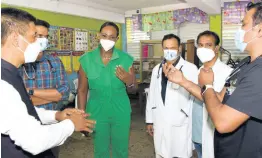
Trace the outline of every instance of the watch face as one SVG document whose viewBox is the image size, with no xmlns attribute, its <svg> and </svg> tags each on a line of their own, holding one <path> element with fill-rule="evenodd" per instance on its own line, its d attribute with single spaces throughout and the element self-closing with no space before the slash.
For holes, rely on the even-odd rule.
<svg viewBox="0 0 262 158">
<path fill-rule="evenodd" d="M 33 90 L 29 90 L 29 95 L 33 95 Z"/>
</svg>

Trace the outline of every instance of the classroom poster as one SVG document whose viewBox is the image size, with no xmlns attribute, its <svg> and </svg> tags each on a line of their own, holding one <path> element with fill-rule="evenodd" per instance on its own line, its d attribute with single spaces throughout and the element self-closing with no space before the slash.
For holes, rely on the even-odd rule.
<svg viewBox="0 0 262 158">
<path fill-rule="evenodd" d="M 74 50 L 74 29 L 72 28 L 61 27 L 60 30 L 60 50 Z"/>
<path fill-rule="evenodd" d="M 224 3 L 223 16 L 223 23 L 226 24 L 241 24 L 241 22 L 244 17 L 246 10 L 246 5 L 249 3 L 246 1 L 240 1 L 238 2 L 226 2 Z"/>
<path fill-rule="evenodd" d="M 88 49 L 88 32 L 87 30 L 75 29 L 75 50 L 78 51 L 87 51 Z"/>
<path fill-rule="evenodd" d="M 55 26 L 50 26 L 49 30 L 49 34 L 48 41 L 49 42 L 48 46 L 48 50 L 59 50 L 59 27 Z"/>
<path fill-rule="evenodd" d="M 88 32 L 89 36 L 88 38 L 89 42 L 89 50 L 93 50 L 97 48 L 99 44 L 99 39 L 98 41 L 97 34 L 99 32 L 94 31 L 90 31 Z"/>
</svg>

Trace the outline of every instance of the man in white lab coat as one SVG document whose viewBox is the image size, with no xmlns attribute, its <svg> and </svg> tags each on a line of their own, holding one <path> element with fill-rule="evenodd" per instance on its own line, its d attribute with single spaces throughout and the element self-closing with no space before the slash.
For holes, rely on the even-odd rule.
<svg viewBox="0 0 262 158">
<path fill-rule="evenodd" d="M 192 155 L 192 114 L 192 105 L 194 98 L 187 90 L 177 84 L 169 82 L 162 70 L 162 67 L 164 63 L 173 65 L 182 72 L 187 80 L 197 83 L 197 78 L 198 72 L 196 66 L 186 61 L 181 57 L 179 52 L 180 44 L 180 38 L 173 34 L 169 34 L 164 36 L 162 43 L 164 54 L 164 59 L 162 63 L 157 65 L 153 70 L 151 80 L 147 104 L 146 109 L 146 117 L 147 129 L 150 135 L 154 137 L 155 152 L 157 158 L 171 158 L 175 157 L 182 158 L 190 158 Z"/>
<path fill-rule="evenodd" d="M 211 31 L 204 31 L 198 35 L 197 40 L 198 49 L 197 50 L 197 55 L 200 60 L 203 64 L 203 65 L 199 70 L 202 68 L 212 68 L 214 75 L 214 80 L 213 87 L 216 92 L 218 97 L 222 100 L 226 90 L 224 87 L 226 79 L 230 74 L 232 70 L 229 66 L 221 62 L 218 55 L 219 49 L 219 45 L 220 41 L 219 36 L 215 33 Z M 205 105 L 203 103 L 203 118 L 198 118 L 203 121 L 202 136 L 202 158 L 214 158 L 214 131 L 215 129 L 211 119 L 208 115 Z M 187 80 L 180 71 L 175 68 L 171 66 L 163 67 L 168 69 L 164 71 L 170 71 L 167 74 L 169 81 L 173 82 L 178 84 L 187 90 L 200 100 L 203 101 L 200 87 L 196 84 L 192 82 Z M 210 88 L 209 86 L 205 88 Z"/>
</svg>

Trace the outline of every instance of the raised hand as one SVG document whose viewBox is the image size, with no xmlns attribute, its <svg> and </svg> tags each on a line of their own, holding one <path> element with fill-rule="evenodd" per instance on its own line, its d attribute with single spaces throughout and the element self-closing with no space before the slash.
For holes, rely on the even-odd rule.
<svg viewBox="0 0 262 158">
<path fill-rule="evenodd" d="M 127 85 L 131 85 L 133 82 L 133 68 L 131 67 L 129 68 L 129 72 L 125 71 L 123 67 L 119 65 L 117 66 L 116 67 L 116 72 L 115 72 L 117 77 Z"/>
<path fill-rule="evenodd" d="M 163 71 L 166 76 L 170 82 L 172 82 L 180 85 L 185 79 L 183 73 L 179 70 L 178 70 L 171 64 L 169 65 L 165 64 L 161 67 L 163 67 Z"/>
<path fill-rule="evenodd" d="M 153 136 L 154 132 L 153 125 L 147 125 L 147 131 L 150 136 Z"/>
<path fill-rule="evenodd" d="M 214 74 L 211 68 L 203 68 L 200 70 L 199 79 L 199 83 L 201 87 L 205 85 L 213 85 L 214 79 Z"/>
</svg>

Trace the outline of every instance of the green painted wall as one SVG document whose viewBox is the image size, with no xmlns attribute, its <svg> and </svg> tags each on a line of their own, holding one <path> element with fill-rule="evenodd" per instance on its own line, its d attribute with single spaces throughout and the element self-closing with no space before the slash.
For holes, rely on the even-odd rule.
<svg viewBox="0 0 262 158">
<path fill-rule="evenodd" d="M 210 15 L 210 30 L 215 32 L 219 35 L 221 42 L 222 40 L 222 22 L 221 15 Z"/>
<path fill-rule="evenodd" d="M 33 9 L 21 7 L 14 6 L 10 6 L 13 7 L 18 8 L 27 11 L 36 17 L 36 18 L 41 19 L 47 21 L 52 25 L 56 26 L 60 26 L 67 27 L 84 29 L 91 30 L 99 31 L 100 27 L 105 21 L 94 19 L 77 16 L 51 12 L 47 11 Z M 116 44 L 116 47 L 122 49 L 122 39 L 121 24 L 118 24 L 120 31 L 120 38 Z M 10 5 L 5 4 L 1 4 L 1 7 L 7 7 Z"/>
</svg>

